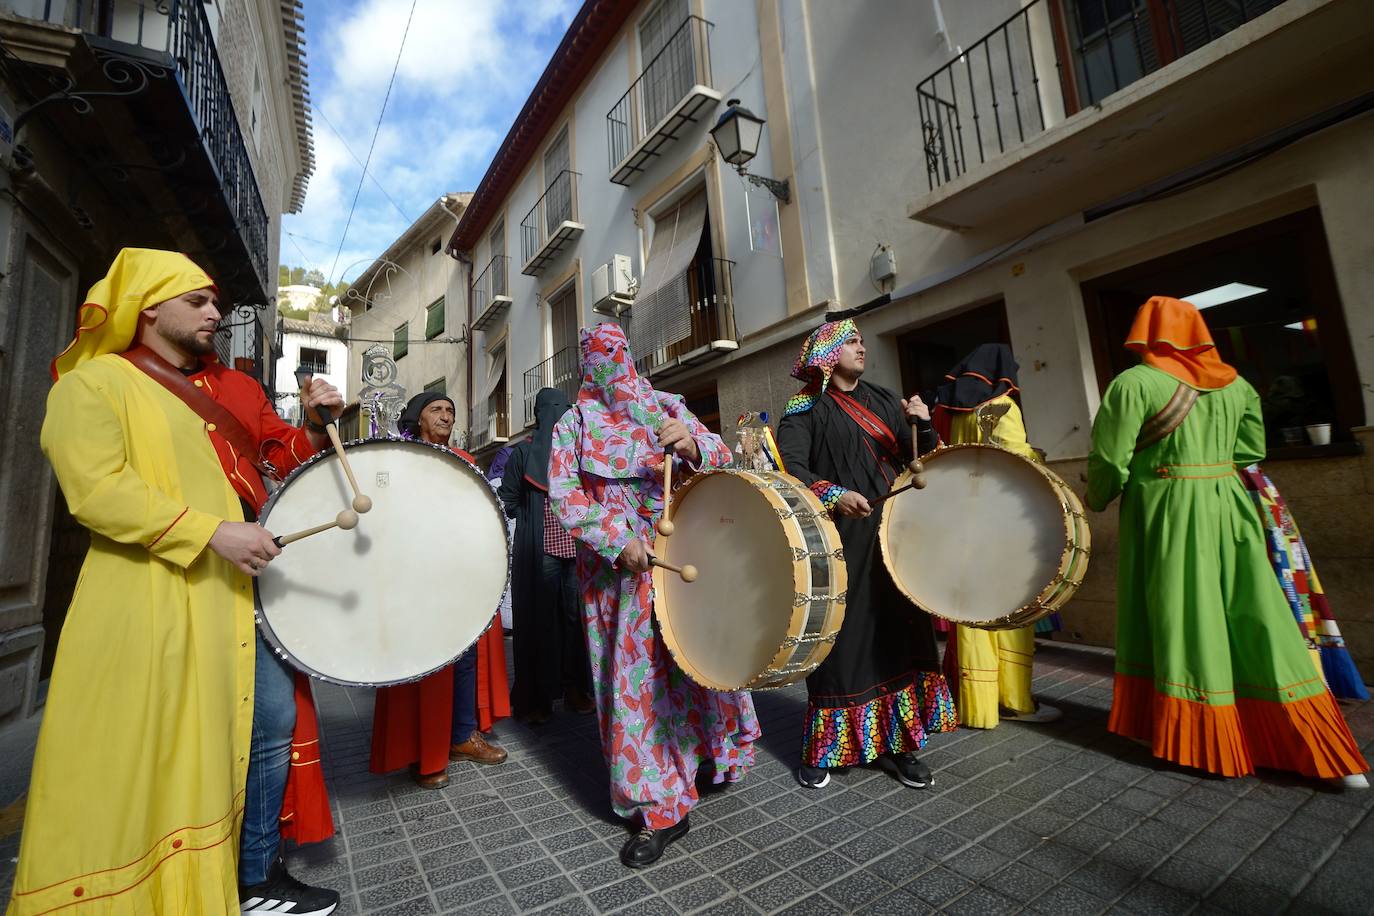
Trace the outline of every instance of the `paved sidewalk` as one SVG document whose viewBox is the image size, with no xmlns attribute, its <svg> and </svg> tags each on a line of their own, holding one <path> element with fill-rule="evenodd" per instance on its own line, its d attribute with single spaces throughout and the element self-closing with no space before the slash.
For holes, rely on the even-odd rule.
<svg viewBox="0 0 1374 916">
<path fill-rule="evenodd" d="M 1037 652 L 1035 691 L 1065 711 L 1064 720 L 1045 727 L 1008 722 L 991 731 L 965 730 L 934 738 L 924 756 L 937 773 L 933 789 L 907 790 L 886 773 L 857 769 L 841 774 L 823 791 L 802 790 L 791 777 L 805 705 L 804 687 L 754 695 L 765 732 L 757 766 L 741 784 L 706 798 L 692 816 L 692 830 L 652 869 L 632 873 L 616 857 L 627 831 L 609 815 L 605 771 L 592 718 L 559 713 L 537 729 L 503 721 L 495 731 L 512 758 L 497 768 L 455 763 L 447 790 L 419 791 L 403 773 L 381 778 L 367 772 L 372 697 L 369 691 L 319 687 L 327 769 L 340 832 L 331 842 L 292 852 L 290 866 L 299 877 L 341 889 L 346 913 L 778 913 L 1048 913 L 1374 913 L 1374 791 L 1344 793 L 1281 776 L 1218 781 L 1155 764 L 1145 749 L 1104 732 L 1111 695 L 1111 655 L 1102 651 L 1042 643 Z M 1374 703 L 1343 708 L 1368 757 L 1374 749 Z M 0 887 L 7 895 L 16 838 L 0 839 Z"/>
</svg>

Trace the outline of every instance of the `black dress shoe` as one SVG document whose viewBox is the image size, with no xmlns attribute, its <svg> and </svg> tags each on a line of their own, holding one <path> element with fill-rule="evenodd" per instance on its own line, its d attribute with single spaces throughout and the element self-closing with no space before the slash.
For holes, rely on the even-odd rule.
<svg viewBox="0 0 1374 916">
<path fill-rule="evenodd" d="M 679 822 L 667 828 L 657 829 L 643 827 L 622 846 L 620 857 L 622 864 L 632 868 L 643 868 L 652 865 L 661 858 L 667 846 L 687 833 L 689 828 L 689 818 L 685 815 Z"/>
</svg>

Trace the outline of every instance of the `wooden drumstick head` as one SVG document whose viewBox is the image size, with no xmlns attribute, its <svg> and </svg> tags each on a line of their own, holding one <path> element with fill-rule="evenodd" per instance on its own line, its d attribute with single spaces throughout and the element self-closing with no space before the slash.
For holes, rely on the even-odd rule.
<svg viewBox="0 0 1374 916">
<path fill-rule="evenodd" d="M 686 564 L 681 568 L 680 575 L 683 582 L 690 583 L 696 581 L 699 574 L 698 570 L 694 565 Z"/>
<path fill-rule="evenodd" d="M 918 475 L 923 473 L 924 469 L 923 463 L 918 459 L 914 459 L 909 463 L 908 468 L 912 473 L 914 475 Z"/>
<path fill-rule="evenodd" d="M 369 512 L 373 506 L 373 501 L 368 495 L 359 494 L 354 497 L 351 504 L 352 510 L 360 514 Z"/>
<path fill-rule="evenodd" d="M 927 481 L 925 475 L 922 473 L 914 473 L 911 479 L 911 484 L 914 489 L 924 489 L 927 485 Z"/>
<path fill-rule="evenodd" d="M 671 536 L 676 528 L 674 524 L 670 519 L 662 518 L 656 523 L 656 529 L 659 534 L 665 537 Z"/>
<path fill-rule="evenodd" d="M 336 517 L 336 523 L 339 528 L 345 530 L 351 530 L 358 524 L 359 518 L 358 513 L 350 509 L 340 511 Z"/>
</svg>

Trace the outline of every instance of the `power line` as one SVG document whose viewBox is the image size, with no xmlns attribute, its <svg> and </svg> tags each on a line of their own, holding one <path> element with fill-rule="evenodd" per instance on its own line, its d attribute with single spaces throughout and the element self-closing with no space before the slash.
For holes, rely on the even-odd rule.
<svg viewBox="0 0 1374 916">
<path fill-rule="evenodd" d="M 396 210 L 408 223 L 412 221 L 410 217 L 381 184 L 374 174 L 367 171 L 366 167 L 349 145 L 342 133 L 329 120 L 322 107 L 317 105 L 314 110 L 339 140 L 346 150 L 359 165 L 364 167 L 364 173 L 383 194 Z"/>
<path fill-rule="evenodd" d="M 356 206 L 381 126 L 405 45 L 417 0 L 413 0 L 387 88 L 369 147 L 366 160 L 363 164 L 363 173 L 360 177 L 336 254 L 329 276 L 332 281 L 338 260 L 341 255 Z"/>
</svg>

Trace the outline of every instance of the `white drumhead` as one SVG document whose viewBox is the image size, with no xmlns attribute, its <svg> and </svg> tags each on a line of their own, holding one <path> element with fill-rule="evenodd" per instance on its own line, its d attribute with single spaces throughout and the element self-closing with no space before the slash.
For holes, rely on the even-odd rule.
<svg viewBox="0 0 1374 916">
<path fill-rule="evenodd" d="M 932 454 L 925 462 L 926 489 L 905 492 L 888 500 L 884 525 L 886 557 L 895 580 L 919 605 L 949 619 L 969 623 L 990 623 L 1032 602 L 1057 575 L 1066 541 L 1062 506 L 1049 483 L 1028 460 L 994 447 L 958 447 Z"/>
<path fill-rule="evenodd" d="M 792 554 L 782 523 L 769 501 L 743 477 L 728 473 L 709 473 L 693 482 L 676 504 L 673 516 L 675 530 L 671 537 L 656 539 L 658 556 L 676 565 L 693 564 L 699 569 L 699 580 L 687 584 L 675 575 L 663 575 L 655 600 L 657 612 L 670 618 L 678 661 L 700 683 L 720 689 L 738 688 L 765 670 L 787 636 L 794 590 Z"/>
<path fill-rule="evenodd" d="M 258 578 L 258 589 L 267 636 L 301 669 L 323 679 L 348 684 L 381 686 L 412 680 L 448 664 L 475 642 L 496 614 L 507 581 L 508 549 L 505 520 L 489 486 L 476 470 L 447 450 L 417 442 L 374 440 L 345 446 L 360 489 L 374 501 L 353 530 L 332 529 L 287 545 Z M 350 504 L 352 495 L 337 456 L 331 453 L 297 472 L 268 504 L 262 522 L 276 536 L 327 523 Z"/>
</svg>

